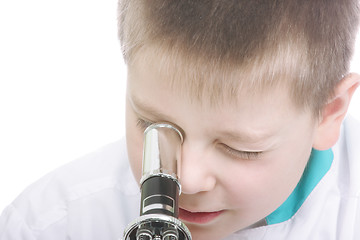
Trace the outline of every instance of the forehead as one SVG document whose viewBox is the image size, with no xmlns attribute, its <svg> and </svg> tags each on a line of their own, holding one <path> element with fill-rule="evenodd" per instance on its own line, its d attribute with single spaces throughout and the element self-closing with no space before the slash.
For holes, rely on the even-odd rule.
<svg viewBox="0 0 360 240">
<path fill-rule="evenodd" d="M 284 90 L 288 91 L 288 87 L 289 82 L 283 69 L 287 69 L 282 64 L 276 63 L 270 59 L 259 58 L 247 63 L 241 65 L 236 63 L 219 61 L 219 59 L 210 59 L 203 56 L 187 54 L 176 48 L 170 49 L 153 45 L 141 48 L 128 64 L 129 68 L 129 80 L 132 81 L 132 76 L 136 75 L 140 72 L 146 72 L 142 77 L 144 81 L 154 81 L 153 84 L 159 85 L 165 85 L 170 89 L 189 98 L 192 101 L 196 101 L 202 103 L 208 103 L 214 106 L 238 101 L 239 95 L 245 93 L 250 96 L 260 95 L 271 91 L 280 87 Z"/>
</svg>

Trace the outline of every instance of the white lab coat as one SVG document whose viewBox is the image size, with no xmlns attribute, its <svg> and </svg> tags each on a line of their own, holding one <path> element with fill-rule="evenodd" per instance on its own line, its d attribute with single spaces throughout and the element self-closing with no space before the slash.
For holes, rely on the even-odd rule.
<svg viewBox="0 0 360 240">
<path fill-rule="evenodd" d="M 9 206 L 5 209 L 0 218 L 0 240 L 116 240 L 120 239 L 127 224 L 136 218 L 139 214 L 140 195 L 138 185 L 133 177 L 128 163 L 125 143 L 123 140 L 111 144 L 95 152 L 64 166 L 49 174 L 30 186 Z M 239 231 L 227 237 L 226 240 L 244 239 L 255 240 L 301 240 L 360 240 L 360 124 L 351 118 L 347 118 L 343 125 L 340 139 L 333 149 L 334 159 L 330 169 L 316 186 L 296 213 L 288 220 L 280 223 Z"/>
</svg>

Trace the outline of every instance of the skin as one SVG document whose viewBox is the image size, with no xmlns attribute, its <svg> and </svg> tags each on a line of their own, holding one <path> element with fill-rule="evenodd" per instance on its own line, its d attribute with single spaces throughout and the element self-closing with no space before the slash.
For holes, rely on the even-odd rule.
<svg viewBox="0 0 360 240">
<path fill-rule="evenodd" d="M 225 101 L 215 106 L 206 101 L 190 99 L 187 95 L 173 88 L 167 80 L 171 71 L 163 72 L 156 67 L 156 61 L 142 61 L 141 59 L 128 66 L 128 76 L 126 110 L 126 133 L 129 159 L 134 176 L 139 181 L 141 177 L 143 131 L 147 124 L 155 122 L 168 122 L 175 125 L 183 132 L 184 138 L 180 179 L 182 187 L 182 193 L 180 197 L 180 208 L 193 212 L 208 212 L 223 211 L 220 215 L 213 220 L 204 224 L 185 222 L 195 240 L 221 239 L 230 234 L 253 224 L 267 216 L 285 201 L 297 184 L 304 170 L 312 148 L 327 149 L 336 142 L 341 122 L 345 114 L 352 94 L 359 82 L 359 76 L 343 87 L 342 93 L 337 93 L 325 109 L 325 113 L 320 120 L 315 120 L 311 112 L 295 107 L 291 101 L 286 88 L 272 89 L 259 95 L 251 95 L 240 89 L 235 102 Z M 334 129 L 333 134 L 329 133 L 329 128 Z"/>
</svg>

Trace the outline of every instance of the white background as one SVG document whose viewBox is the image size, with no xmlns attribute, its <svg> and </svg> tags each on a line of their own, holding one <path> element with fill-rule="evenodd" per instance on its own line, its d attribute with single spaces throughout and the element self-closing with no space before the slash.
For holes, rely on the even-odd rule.
<svg viewBox="0 0 360 240">
<path fill-rule="evenodd" d="M 126 70 L 122 61 L 121 52 L 117 36 L 116 10 L 117 6 L 116 0 L 64 0 L 60 1 L 44 0 L 1 0 L 0 5 L 0 212 L 27 186 L 48 172 L 107 143 L 117 140 L 124 134 L 124 115 L 125 81 Z M 350 108 L 350 112 L 360 120 L 360 88 Z M 356 55 L 353 62 L 353 70 L 360 73 L 360 42 L 358 41 Z"/>
</svg>

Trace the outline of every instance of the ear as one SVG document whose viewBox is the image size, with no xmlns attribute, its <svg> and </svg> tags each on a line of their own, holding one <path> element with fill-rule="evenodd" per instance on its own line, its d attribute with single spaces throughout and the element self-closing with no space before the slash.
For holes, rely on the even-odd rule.
<svg viewBox="0 0 360 240">
<path fill-rule="evenodd" d="M 315 139 L 313 144 L 313 148 L 320 150 L 326 150 L 332 147 L 337 141 L 339 137 L 341 125 L 344 118 L 345 117 L 353 94 L 360 83 L 360 75 L 356 74 L 349 74 L 342 79 L 337 85 L 335 89 L 334 96 L 324 107 L 322 113 L 320 120 L 316 129 Z"/>
</svg>

